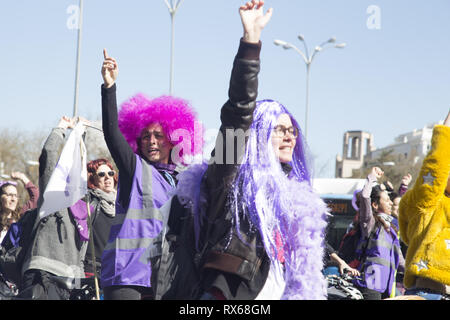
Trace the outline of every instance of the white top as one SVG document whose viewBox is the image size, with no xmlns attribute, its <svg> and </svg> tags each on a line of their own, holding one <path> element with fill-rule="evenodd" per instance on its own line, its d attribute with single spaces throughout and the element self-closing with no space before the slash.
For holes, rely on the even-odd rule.
<svg viewBox="0 0 450 320">
<path fill-rule="evenodd" d="M 6 234 L 8 230 L 5 230 L 5 229 L 1 231 L 0 234 L 0 243 L 1 243 L 6 235 Z"/>
</svg>

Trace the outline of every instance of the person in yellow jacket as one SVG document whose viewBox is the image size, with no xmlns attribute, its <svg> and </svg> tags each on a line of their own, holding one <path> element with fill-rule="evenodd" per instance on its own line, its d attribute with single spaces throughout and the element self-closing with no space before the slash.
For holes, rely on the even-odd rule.
<svg viewBox="0 0 450 320">
<path fill-rule="evenodd" d="M 404 284 L 407 289 L 405 295 L 418 295 L 430 300 L 450 299 L 450 111 L 443 124 L 435 126 L 433 130 L 431 149 L 423 162 L 421 170 L 413 188 L 406 192 L 400 202 L 399 213 L 399 222 L 401 238 L 408 246 L 405 271 Z"/>
</svg>

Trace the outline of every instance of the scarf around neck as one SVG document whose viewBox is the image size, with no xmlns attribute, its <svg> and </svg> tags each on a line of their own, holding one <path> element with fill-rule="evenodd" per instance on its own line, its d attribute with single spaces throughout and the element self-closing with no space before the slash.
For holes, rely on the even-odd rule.
<svg viewBox="0 0 450 320">
<path fill-rule="evenodd" d="M 97 188 L 98 189 L 89 189 L 90 194 L 92 200 L 93 198 L 97 200 L 101 208 L 104 213 L 111 217 L 115 216 L 115 207 L 116 191 L 113 191 L 109 193 L 107 193 L 102 190 Z"/>
</svg>

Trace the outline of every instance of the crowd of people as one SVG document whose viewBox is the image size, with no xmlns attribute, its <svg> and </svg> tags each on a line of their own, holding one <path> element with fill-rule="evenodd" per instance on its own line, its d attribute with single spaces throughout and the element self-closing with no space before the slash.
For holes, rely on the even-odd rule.
<svg viewBox="0 0 450 320">
<path fill-rule="evenodd" d="M 239 8 L 243 32 L 232 67 L 227 100 L 220 109 L 221 126 L 209 161 L 190 163 L 203 149 L 202 126 L 193 107 L 185 99 L 169 96 L 150 98 L 140 93 L 125 101 L 118 110 L 116 96 L 119 63 L 105 51 L 101 72 L 102 130 L 114 164 L 106 159 L 97 159 L 87 163 L 88 191 L 82 199 L 41 219 L 39 212 L 49 180 L 57 164 L 66 136 L 78 121 L 87 125 L 87 121 L 63 116 L 45 141 L 39 160 L 39 188 L 35 187 L 23 173 L 11 173 L 12 181 L 1 182 L 1 217 L 0 277 L 9 288 L 17 288 L 12 299 L 79 299 L 80 280 L 93 280 L 95 290 L 106 300 L 184 299 L 193 300 L 327 299 L 326 260 L 337 265 L 338 274 L 348 273 L 355 277 L 353 284 L 366 299 L 382 299 L 400 296 L 418 296 L 428 299 L 450 299 L 450 112 L 442 125 L 436 125 L 433 132 L 432 145 L 413 187 L 408 188 L 413 176 L 406 174 L 397 193 L 390 182 L 382 183 L 383 171 L 378 167 L 373 167 L 362 190 L 354 194 L 357 214 L 348 231 L 358 236 L 352 259 L 342 254 L 342 248 L 333 248 L 324 240 L 329 208 L 311 186 L 312 173 L 309 150 L 299 124 L 284 105 L 273 99 L 258 100 L 258 75 L 260 70 L 261 34 L 271 18 L 273 9 L 264 10 L 264 0 L 251 0 Z M 29 194 L 30 201 L 18 207 L 17 184 L 14 180 L 22 181 Z M 236 134 L 237 131 L 248 133 L 241 142 Z M 404 275 L 404 281 L 399 281 L 399 275 Z"/>
</svg>

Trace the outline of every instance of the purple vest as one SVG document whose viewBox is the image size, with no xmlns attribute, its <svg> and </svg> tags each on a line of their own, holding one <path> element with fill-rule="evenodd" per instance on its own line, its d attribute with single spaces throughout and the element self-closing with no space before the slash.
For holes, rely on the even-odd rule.
<svg viewBox="0 0 450 320">
<path fill-rule="evenodd" d="M 162 229 L 164 220 L 159 209 L 169 198 L 168 193 L 173 189 L 155 168 L 136 154 L 136 167 L 133 180 L 128 208 L 123 208 L 120 203 L 116 201 L 116 214 L 110 231 L 109 238 L 102 256 L 102 264 L 101 283 L 102 287 L 117 285 L 131 285 L 151 287 L 151 264 L 150 259 L 161 254 Z"/>
<path fill-rule="evenodd" d="M 363 281 L 357 280 L 354 282 L 359 286 L 364 287 L 383 293 L 387 290 L 388 294 L 390 295 L 395 279 L 395 274 L 399 264 L 399 257 L 400 243 L 396 232 L 391 228 L 390 232 L 386 232 L 384 228 L 380 226 L 376 226 L 376 229 L 369 241 L 366 251 L 366 259 L 359 269 L 364 271 Z M 358 255 L 362 254 L 361 249 L 365 245 L 365 241 L 360 241 L 357 251 Z"/>
</svg>

